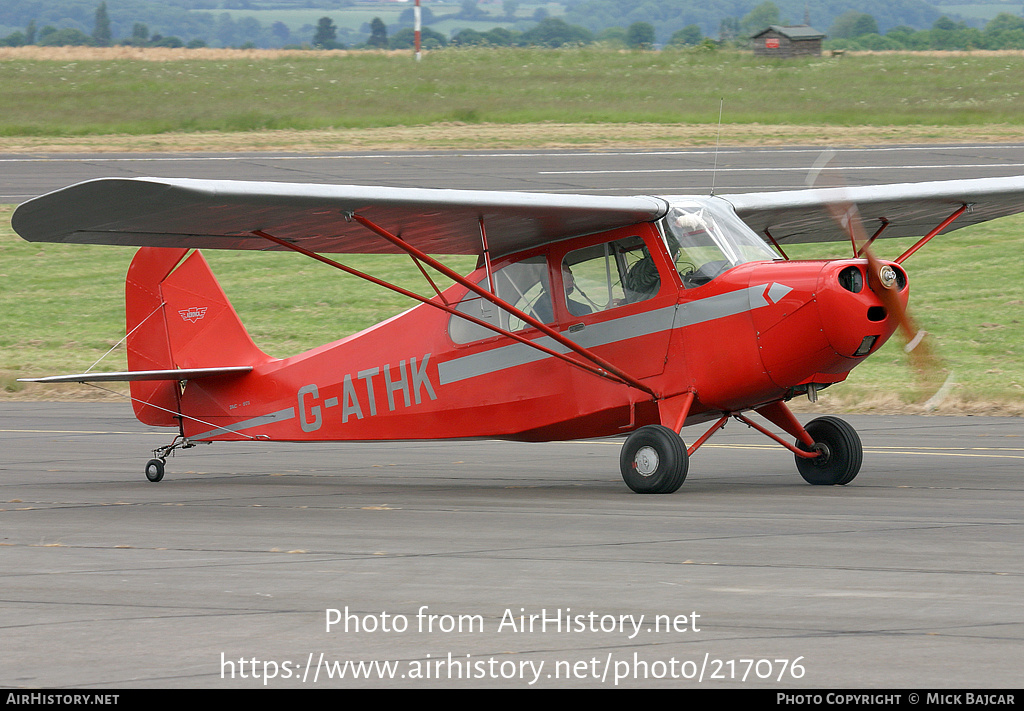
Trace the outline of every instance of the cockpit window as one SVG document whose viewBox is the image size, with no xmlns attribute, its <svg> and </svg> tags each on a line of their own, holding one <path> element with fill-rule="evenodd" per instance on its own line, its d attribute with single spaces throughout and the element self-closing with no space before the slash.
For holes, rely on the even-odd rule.
<svg viewBox="0 0 1024 711">
<path fill-rule="evenodd" d="M 655 263 L 639 235 L 591 246 L 568 253 L 562 263 L 562 279 L 568 311 L 576 317 L 651 298 L 658 292 L 661 282 Z"/>
<path fill-rule="evenodd" d="M 523 312 L 544 323 L 553 322 L 553 311 L 550 293 L 546 257 L 542 255 L 510 264 L 494 273 L 494 282 L 498 297 L 504 300 Z M 516 331 L 527 328 L 528 324 L 473 292 L 468 292 L 455 308 L 459 311 L 475 317 L 505 330 Z M 449 335 L 455 343 L 468 343 L 497 335 L 495 331 L 453 315 L 449 321 Z M 489 289 L 488 281 L 485 276 L 478 284 Z"/>
<path fill-rule="evenodd" d="M 778 258 L 761 239 L 726 206 L 713 202 L 694 199 L 673 201 L 669 213 L 661 223 L 669 251 L 686 287 L 693 288 L 707 283 L 734 266 L 746 262 L 772 260 Z"/>
</svg>

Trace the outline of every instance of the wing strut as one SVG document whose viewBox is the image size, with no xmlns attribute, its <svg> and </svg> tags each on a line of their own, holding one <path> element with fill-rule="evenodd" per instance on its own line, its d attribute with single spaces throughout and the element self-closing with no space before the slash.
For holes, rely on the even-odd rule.
<svg viewBox="0 0 1024 711">
<path fill-rule="evenodd" d="M 542 329 L 561 343 L 565 344 L 595 364 L 590 365 L 538 343 L 519 334 L 503 329 L 476 317 L 457 311 L 455 307 L 434 300 L 367 274 L 260 230 L 251 233 L 347 273 L 388 289 L 419 302 L 429 305 L 543 352 L 600 377 L 634 387 L 656 397 L 652 390 L 630 377 L 620 373 L 613 367 L 604 367 L 602 360 L 542 324 Z M 495 304 L 520 318 L 534 322 L 532 318 L 469 282 L 456 273 L 445 267 L 438 271 L 492 300 Z M 423 255 L 430 266 L 438 268 L 439 262 Z M 399 239 L 397 244 L 404 244 Z M 413 257 L 419 256 L 410 252 Z"/>
<path fill-rule="evenodd" d="M 789 261 L 789 257 L 771 234 L 768 228 L 764 229 L 764 233 L 769 240 L 772 244 L 785 260 Z"/>
<path fill-rule="evenodd" d="M 865 244 L 858 249 L 858 245 L 855 242 L 853 245 L 855 257 L 861 257 L 864 253 L 891 223 L 887 218 L 881 218 L 881 224 L 874 234 L 869 238 Z"/>
<path fill-rule="evenodd" d="M 497 294 L 494 280 L 493 271 L 491 262 L 489 246 L 487 240 L 483 217 L 480 215 L 479 222 L 482 250 L 482 257 L 488 282 L 489 288 L 492 294 Z"/>
<path fill-rule="evenodd" d="M 930 232 L 896 259 L 894 261 L 898 264 L 902 264 L 904 260 L 911 256 L 935 236 L 949 225 L 961 215 L 969 209 L 970 204 L 964 204 L 954 212 Z"/>
<path fill-rule="evenodd" d="M 404 251 L 432 267 L 445 276 L 491 302 L 495 305 L 539 330 L 560 344 L 591 362 L 601 370 L 613 375 L 618 380 L 657 398 L 657 394 L 648 387 L 610 363 L 596 355 L 530 315 L 516 308 L 506 301 L 475 284 L 435 259 L 379 226 L 358 214 L 353 214 L 352 219 L 358 222 Z"/>
</svg>

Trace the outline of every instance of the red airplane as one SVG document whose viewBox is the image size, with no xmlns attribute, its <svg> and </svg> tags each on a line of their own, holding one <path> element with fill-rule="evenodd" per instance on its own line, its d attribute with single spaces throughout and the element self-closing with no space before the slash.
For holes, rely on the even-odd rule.
<svg viewBox="0 0 1024 711">
<path fill-rule="evenodd" d="M 126 274 L 127 372 L 81 374 L 35 379 L 36 383 L 128 380 L 135 413 L 144 424 L 177 428 L 178 435 L 145 466 L 149 481 L 161 481 L 167 455 L 198 442 L 236 440 L 322 441 L 487 438 L 542 442 L 628 434 L 619 459 L 624 483 L 638 493 L 671 493 L 684 482 L 690 456 L 731 418 L 738 418 L 793 451 L 799 473 L 811 484 L 848 484 L 860 470 L 863 448 L 854 428 L 830 415 L 801 426 L 785 403 L 841 381 L 903 325 L 912 344 L 919 339 L 905 314 L 909 288 L 903 261 L 939 233 L 1024 210 L 1024 176 L 865 187 L 712 196 L 614 197 L 153 178 L 92 180 L 33 199 L 17 208 L 12 225 L 25 240 L 141 246 Z M 270 358 L 253 343 L 198 250 L 205 249 L 292 250 L 406 295 L 421 305 L 356 334 L 286 359 Z M 323 256 L 331 253 L 406 253 L 417 263 L 434 293 L 419 295 Z M 853 240 L 852 258 L 793 262 L 782 251 L 789 242 Z M 894 261 L 878 261 L 866 246 L 873 238 L 911 235 L 923 238 Z M 477 254 L 478 268 L 466 277 L 451 271 L 430 254 Z M 688 449 L 679 434 L 684 426 L 713 423 Z M 792 444 L 749 417 L 756 412 L 796 440 Z M 456 282 L 444 291 L 437 288 L 428 268 Z M 878 229 L 869 241 L 861 232 L 864 226 Z"/>
</svg>

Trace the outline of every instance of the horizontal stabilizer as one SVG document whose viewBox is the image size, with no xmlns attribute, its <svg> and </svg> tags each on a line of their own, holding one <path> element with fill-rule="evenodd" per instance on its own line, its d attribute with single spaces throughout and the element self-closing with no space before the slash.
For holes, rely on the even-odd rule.
<svg viewBox="0 0 1024 711">
<path fill-rule="evenodd" d="M 236 366 L 232 367 L 180 369 L 85 373 L 45 377 L 41 378 L 19 378 L 19 382 L 53 383 L 72 382 L 120 382 L 143 381 L 182 381 L 220 376 L 243 375 L 252 371 L 253 366 Z"/>
</svg>

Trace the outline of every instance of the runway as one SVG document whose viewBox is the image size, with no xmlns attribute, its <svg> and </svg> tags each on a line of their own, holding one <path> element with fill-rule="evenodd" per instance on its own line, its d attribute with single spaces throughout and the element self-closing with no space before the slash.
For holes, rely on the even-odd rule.
<svg viewBox="0 0 1024 711">
<path fill-rule="evenodd" d="M 484 442 L 350 443 L 315 446 L 251 443 L 202 445 L 168 461 L 168 477 L 157 485 L 145 481 L 142 465 L 169 434 L 136 423 L 127 404 L 5 403 L 0 406 L 0 568 L 3 639 L 0 686 L 83 688 L 572 687 L 982 689 L 1019 687 L 1024 618 L 1021 601 L 1024 420 L 1015 418 L 850 416 L 865 444 L 861 475 L 847 487 L 811 487 L 796 474 L 792 455 L 734 422 L 692 457 L 687 483 L 673 496 L 638 496 L 618 478 L 618 440 L 539 444 Z"/>
<path fill-rule="evenodd" d="M 84 180 L 101 177 L 152 177 L 224 179 L 468 189 L 482 189 L 607 195 L 728 193 L 806 188 L 807 174 L 823 150 L 819 147 L 762 148 L 724 148 L 719 149 L 574 151 L 570 150 L 355 153 L 327 153 L 319 155 L 266 153 L 204 154 L 54 154 L 38 155 L 0 154 L 0 204 L 12 204 Z M 979 144 L 975 145 L 901 145 L 838 149 L 835 163 L 847 185 L 862 185 L 1024 175 L 1024 144 Z"/>
</svg>

